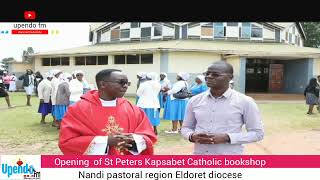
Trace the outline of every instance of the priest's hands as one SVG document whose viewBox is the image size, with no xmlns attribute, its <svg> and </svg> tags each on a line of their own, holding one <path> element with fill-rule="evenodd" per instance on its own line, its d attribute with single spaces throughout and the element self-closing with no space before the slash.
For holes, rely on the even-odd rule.
<svg viewBox="0 0 320 180">
<path fill-rule="evenodd" d="M 118 134 L 116 135 L 112 135 L 108 136 L 108 145 L 112 147 L 114 147 L 120 151 L 126 151 L 131 150 L 136 148 L 136 144 L 132 135 L 130 134 Z"/>
<path fill-rule="evenodd" d="M 226 134 L 215 134 L 197 133 L 193 133 L 190 138 L 190 141 L 193 142 L 201 144 L 217 144 L 230 143 L 230 139 L 228 135 Z"/>
</svg>

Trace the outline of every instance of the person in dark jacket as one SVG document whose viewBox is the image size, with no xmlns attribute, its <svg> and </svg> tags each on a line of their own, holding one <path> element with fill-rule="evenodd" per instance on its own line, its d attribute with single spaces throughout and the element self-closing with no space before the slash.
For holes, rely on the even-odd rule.
<svg viewBox="0 0 320 180">
<path fill-rule="evenodd" d="M 37 88 L 40 82 L 44 79 L 40 72 L 38 70 L 35 74 L 35 81 L 34 79 L 35 91 L 35 92 L 38 97 L 38 93 Z"/>
<path fill-rule="evenodd" d="M 26 72 L 27 73 L 22 75 L 17 79 L 22 80 L 23 80 L 23 84 L 27 97 L 27 106 L 31 106 L 30 100 L 31 98 L 32 92 L 33 94 L 34 84 L 34 78 L 35 80 L 33 73 L 34 72 L 30 69 L 27 69 Z"/>
<path fill-rule="evenodd" d="M 307 113 L 309 115 L 313 114 L 313 109 L 314 105 L 318 105 L 319 103 L 319 90 L 316 78 L 311 78 L 308 85 L 305 89 L 304 91 L 304 95 L 306 100 L 306 104 L 310 105 Z"/>
</svg>

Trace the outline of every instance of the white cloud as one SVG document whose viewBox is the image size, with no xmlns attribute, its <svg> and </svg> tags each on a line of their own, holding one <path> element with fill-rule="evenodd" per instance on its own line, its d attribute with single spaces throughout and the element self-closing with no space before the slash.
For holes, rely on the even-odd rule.
<svg viewBox="0 0 320 180">
<path fill-rule="evenodd" d="M 13 57 L 18 60 L 21 60 L 22 52 L 28 48 L 26 47 L 33 47 L 35 52 L 42 52 L 69 48 L 86 45 L 90 44 L 89 39 L 89 27 L 90 23 L 44 23 L 49 31 L 49 35 L 15 35 L 11 34 L 11 30 L 17 28 L 14 28 L 14 24 L 18 24 L 16 23 L 0 23 L 0 31 L 4 31 L 8 30 L 10 34 L 0 34 L 0 60 L 9 57 Z M 52 30 L 58 30 L 58 34 L 51 34 Z M 20 24 L 31 24 L 29 23 L 18 23 Z M 38 23 L 32 23 L 35 24 L 38 26 Z M 29 27 L 24 29 L 30 29 Z"/>
</svg>

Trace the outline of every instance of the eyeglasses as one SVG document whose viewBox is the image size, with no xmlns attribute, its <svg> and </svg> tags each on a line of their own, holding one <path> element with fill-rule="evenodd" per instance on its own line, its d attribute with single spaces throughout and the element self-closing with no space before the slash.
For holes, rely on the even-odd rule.
<svg viewBox="0 0 320 180">
<path fill-rule="evenodd" d="M 83 74 L 76 74 L 76 76 L 83 76 Z"/>
<path fill-rule="evenodd" d="M 209 75 L 213 77 L 217 77 L 225 75 L 228 75 L 228 73 L 220 73 L 212 72 L 206 71 L 208 72 L 204 72 L 203 75 L 205 76 L 209 76 Z"/>
<path fill-rule="evenodd" d="M 122 80 L 116 81 L 112 81 L 102 80 L 105 82 L 111 82 L 120 84 L 122 86 L 126 85 L 126 83 L 129 87 L 131 84 L 132 83 L 127 80 L 123 79 Z"/>
</svg>

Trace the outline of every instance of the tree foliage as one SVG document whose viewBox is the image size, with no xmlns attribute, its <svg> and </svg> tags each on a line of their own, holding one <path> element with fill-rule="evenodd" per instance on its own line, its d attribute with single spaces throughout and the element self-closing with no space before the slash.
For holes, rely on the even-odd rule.
<svg viewBox="0 0 320 180">
<path fill-rule="evenodd" d="M 301 23 L 303 28 L 306 35 L 306 40 L 304 42 L 304 46 L 309 47 L 319 48 L 320 46 L 320 22 L 304 22 L 302 23 Z"/>
</svg>

